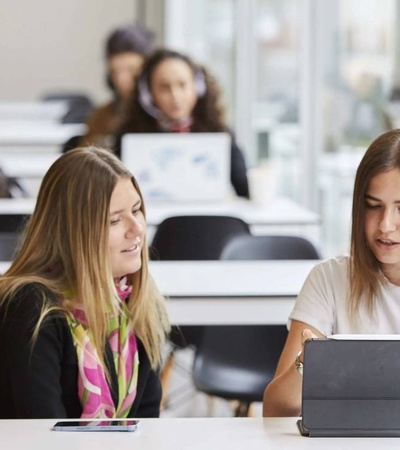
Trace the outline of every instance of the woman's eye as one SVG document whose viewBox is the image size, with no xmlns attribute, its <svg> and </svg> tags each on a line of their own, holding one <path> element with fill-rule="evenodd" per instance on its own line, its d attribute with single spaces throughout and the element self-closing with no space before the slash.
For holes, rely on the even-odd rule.
<svg viewBox="0 0 400 450">
<path fill-rule="evenodd" d="M 379 209 L 381 205 L 377 204 L 374 204 L 366 203 L 366 208 L 369 209 L 373 210 L 378 209 Z"/>
<path fill-rule="evenodd" d="M 134 209 L 133 211 L 132 209 L 132 214 L 135 215 L 136 215 L 142 211 L 139 209 Z"/>
<path fill-rule="evenodd" d="M 111 225 L 116 225 L 119 221 L 121 219 L 114 219 L 110 221 L 110 225 L 113 226 Z"/>
</svg>

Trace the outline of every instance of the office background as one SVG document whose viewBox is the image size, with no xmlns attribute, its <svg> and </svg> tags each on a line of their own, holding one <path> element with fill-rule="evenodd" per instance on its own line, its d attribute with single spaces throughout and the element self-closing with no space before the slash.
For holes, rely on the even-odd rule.
<svg viewBox="0 0 400 450">
<path fill-rule="evenodd" d="M 324 251 L 327 256 L 348 250 L 352 184 L 356 167 L 368 143 L 384 130 L 398 125 L 398 87 L 400 83 L 399 33 L 397 24 L 400 2 L 396 0 L 332 0 L 325 2 L 314 0 L 125 0 L 112 1 L 44 0 L 20 3 L 9 0 L 2 0 L 0 7 L 0 58 L 2 65 L 0 76 L 0 99 L 5 100 L 36 100 L 49 91 L 60 90 L 85 92 L 98 104 L 110 96 L 103 79 L 105 71 L 103 53 L 104 38 L 115 26 L 135 20 L 143 22 L 155 31 L 158 44 L 176 48 L 189 54 L 198 61 L 207 65 L 217 77 L 223 87 L 229 121 L 245 153 L 249 168 L 268 180 L 265 186 L 270 194 L 288 196 L 321 215 Z"/>
</svg>

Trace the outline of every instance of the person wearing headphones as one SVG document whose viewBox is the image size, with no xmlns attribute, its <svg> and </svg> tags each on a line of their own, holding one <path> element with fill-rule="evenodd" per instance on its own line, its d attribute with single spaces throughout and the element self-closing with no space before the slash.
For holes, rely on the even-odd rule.
<svg viewBox="0 0 400 450">
<path fill-rule="evenodd" d="M 113 139 L 116 131 L 121 125 L 124 118 L 126 102 L 131 96 L 136 75 L 140 72 L 145 56 L 153 50 L 154 42 L 154 33 L 139 23 L 131 25 L 123 26 L 116 29 L 110 34 L 106 41 L 105 50 L 105 54 L 107 65 L 107 84 L 113 92 L 114 97 L 110 102 L 95 109 L 88 119 L 86 124 L 88 129 L 87 133 L 79 141 L 79 145 L 95 145 L 108 147 L 112 147 L 114 143 Z"/>
<path fill-rule="evenodd" d="M 199 67 L 188 57 L 178 52 L 167 49 L 159 49 L 150 55 L 145 61 L 141 72 L 136 82 L 132 97 L 127 110 L 126 119 L 120 130 L 117 140 L 116 153 L 120 157 L 120 144 L 122 135 L 127 133 L 188 132 L 222 132 L 229 131 L 224 118 L 223 109 L 220 102 L 221 93 L 214 78 L 203 68 Z M 244 157 L 231 132 L 232 137 L 231 150 L 231 182 L 238 196 L 249 198 L 249 190 Z"/>
</svg>

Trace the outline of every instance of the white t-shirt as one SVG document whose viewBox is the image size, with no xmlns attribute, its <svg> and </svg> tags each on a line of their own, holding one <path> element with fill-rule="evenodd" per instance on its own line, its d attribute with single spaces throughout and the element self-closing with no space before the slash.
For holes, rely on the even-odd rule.
<svg viewBox="0 0 400 450">
<path fill-rule="evenodd" d="M 372 318 L 367 312 L 365 308 L 361 307 L 359 313 L 359 318 L 355 323 L 351 323 L 348 314 L 346 301 L 348 288 L 348 278 L 349 256 L 343 256 L 322 261 L 315 266 L 308 276 L 297 299 L 293 310 L 289 318 L 289 329 L 291 320 L 297 320 L 308 324 L 320 331 L 323 335 L 338 334 L 400 334 L 400 287 L 387 282 L 381 285 L 382 299 L 377 301 L 377 306 Z"/>
</svg>

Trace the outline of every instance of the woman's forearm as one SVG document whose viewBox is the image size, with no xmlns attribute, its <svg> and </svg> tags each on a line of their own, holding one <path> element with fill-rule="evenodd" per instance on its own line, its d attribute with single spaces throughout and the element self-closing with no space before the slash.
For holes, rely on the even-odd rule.
<svg viewBox="0 0 400 450">
<path fill-rule="evenodd" d="M 272 380 L 265 389 L 263 401 L 263 417 L 284 417 L 299 416 L 301 412 L 301 400 L 302 378 L 297 369 L 294 362 L 286 371 Z"/>
</svg>

